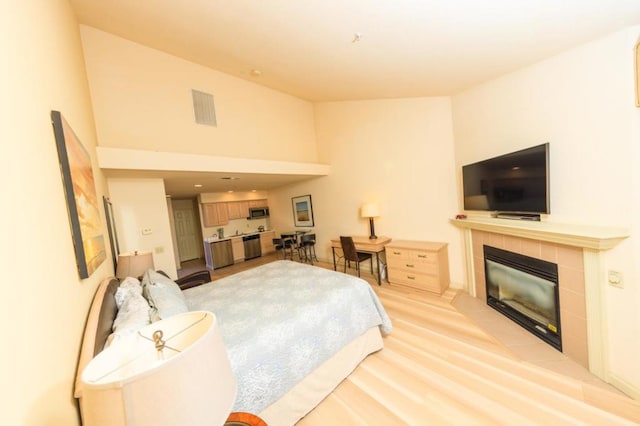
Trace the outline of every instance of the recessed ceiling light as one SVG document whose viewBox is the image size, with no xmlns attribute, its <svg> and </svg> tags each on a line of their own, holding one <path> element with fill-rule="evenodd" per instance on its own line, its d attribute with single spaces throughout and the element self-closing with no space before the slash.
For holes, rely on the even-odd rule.
<svg viewBox="0 0 640 426">
<path fill-rule="evenodd" d="M 257 190 L 256 189 L 252 189 L 251 192 L 256 192 Z"/>
<path fill-rule="evenodd" d="M 229 193 L 233 193 L 235 191 L 231 190 L 226 191 Z"/>
<path fill-rule="evenodd" d="M 250 72 L 251 76 L 258 77 L 259 77 L 263 74 L 262 73 L 260 70 L 256 69 L 252 69 Z"/>
<path fill-rule="evenodd" d="M 194 184 L 194 187 L 199 188 L 200 188 L 204 185 L 200 184 Z"/>
</svg>

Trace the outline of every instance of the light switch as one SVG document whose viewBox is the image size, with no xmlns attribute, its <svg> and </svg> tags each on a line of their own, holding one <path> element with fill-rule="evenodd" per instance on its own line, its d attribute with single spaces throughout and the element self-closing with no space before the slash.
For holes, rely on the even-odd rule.
<svg viewBox="0 0 640 426">
<path fill-rule="evenodd" d="M 142 231 L 142 235 L 150 235 L 152 233 L 152 229 L 150 228 L 143 228 Z"/>
</svg>

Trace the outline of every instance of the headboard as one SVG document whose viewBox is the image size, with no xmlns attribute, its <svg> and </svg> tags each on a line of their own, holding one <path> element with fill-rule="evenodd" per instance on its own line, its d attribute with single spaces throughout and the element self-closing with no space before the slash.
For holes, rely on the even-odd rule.
<svg viewBox="0 0 640 426">
<path fill-rule="evenodd" d="M 79 398 L 82 396 L 82 389 L 80 377 L 83 370 L 93 357 L 103 350 L 105 344 L 108 337 L 112 331 L 112 326 L 117 313 L 117 306 L 115 300 L 115 294 L 120 283 L 117 279 L 109 278 L 102 281 L 99 286 L 93 299 L 85 327 L 76 376 L 74 397 Z"/>
</svg>

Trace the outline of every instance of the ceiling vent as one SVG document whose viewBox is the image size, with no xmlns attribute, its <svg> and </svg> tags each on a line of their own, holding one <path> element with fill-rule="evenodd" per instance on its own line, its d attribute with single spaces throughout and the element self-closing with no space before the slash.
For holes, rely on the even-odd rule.
<svg viewBox="0 0 640 426">
<path fill-rule="evenodd" d="M 217 123 L 215 110 L 214 99 L 213 95 L 208 93 L 192 89 L 193 103 L 196 123 L 206 125 L 217 127 Z"/>
</svg>

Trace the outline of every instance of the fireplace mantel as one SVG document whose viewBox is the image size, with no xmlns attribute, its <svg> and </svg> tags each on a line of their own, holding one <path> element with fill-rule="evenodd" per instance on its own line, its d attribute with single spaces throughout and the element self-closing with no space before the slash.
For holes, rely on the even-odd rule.
<svg viewBox="0 0 640 426">
<path fill-rule="evenodd" d="M 564 224 L 542 221 L 513 220 L 481 216 L 472 216 L 464 219 L 451 219 L 449 222 L 463 231 L 465 246 L 467 281 L 467 290 L 471 296 L 476 297 L 476 288 L 473 255 L 473 231 L 480 231 L 580 248 L 583 254 L 587 336 L 589 370 L 597 376 L 629 394 L 637 394 L 636 390 L 629 388 L 627 384 L 611 372 L 608 357 L 607 313 L 605 300 L 606 272 L 605 252 L 614 247 L 630 235 L 628 229 L 620 228 Z"/>
<path fill-rule="evenodd" d="M 621 241 L 629 236 L 628 229 L 565 224 L 541 221 L 513 220 L 488 217 L 469 217 L 465 219 L 451 219 L 450 221 L 455 227 L 484 231 L 525 238 L 597 250 L 607 250 L 613 248 Z"/>
</svg>

